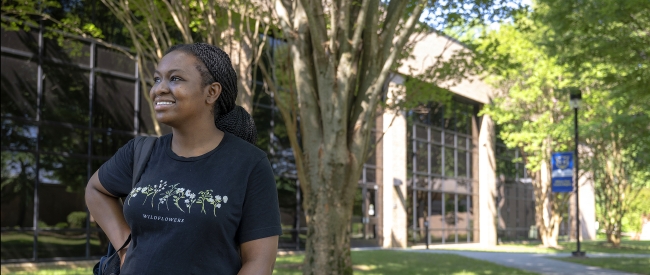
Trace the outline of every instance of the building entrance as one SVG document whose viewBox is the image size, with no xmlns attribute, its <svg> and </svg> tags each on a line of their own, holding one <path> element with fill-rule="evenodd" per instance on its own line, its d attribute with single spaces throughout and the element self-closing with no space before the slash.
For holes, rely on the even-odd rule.
<svg viewBox="0 0 650 275">
<path fill-rule="evenodd" d="M 453 103 L 452 116 L 444 116 L 441 105 L 429 105 L 424 112 L 412 112 L 410 117 L 409 146 L 409 196 L 408 200 L 409 224 L 409 240 L 412 244 L 457 243 L 478 242 L 478 182 L 475 178 L 474 163 L 476 159 L 474 151 L 474 139 L 471 131 L 473 112 L 470 104 Z"/>
</svg>

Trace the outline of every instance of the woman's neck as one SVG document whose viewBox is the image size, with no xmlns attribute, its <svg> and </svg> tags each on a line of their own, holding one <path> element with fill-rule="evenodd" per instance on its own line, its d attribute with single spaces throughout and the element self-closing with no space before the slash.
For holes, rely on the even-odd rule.
<svg viewBox="0 0 650 275">
<path fill-rule="evenodd" d="M 206 125 L 202 127 L 197 125 L 193 127 L 172 128 L 173 137 L 172 135 L 171 150 L 177 155 L 183 157 L 194 157 L 202 155 L 216 148 L 221 142 L 224 136 L 224 132 L 216 128 L 214 124 L 210 125 Z"/>
</svg>

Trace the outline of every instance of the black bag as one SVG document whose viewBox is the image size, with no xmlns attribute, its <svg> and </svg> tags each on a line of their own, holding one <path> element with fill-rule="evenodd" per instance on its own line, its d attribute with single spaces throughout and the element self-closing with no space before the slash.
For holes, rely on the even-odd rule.
<svg viewBox="0 0 650 275">
<path fill-rule="evenodd" d="M 117 252 L 121 250 L 129 243 L 131 239 L 131 235 L 129 235 L 127 239 L 120 249 L 116 251 L 113 246 L 109 242 L 108 248 L 108 252 L 106 256 L 102 256 L 99 262 L 94 266 L 93 271 L 94 275 L 120 275 L 120 265 L 121 263 L 120 258 Z"/>
<path fill-rule="evenodd" d="M 157 138 L 155 137 L 147 137 L 139 136 L 134 139 L 134 160 L 132 186 L 132 190 L 138 181 L 151 154 L 154 145 Z M 120 264 L 121 264 L 119 256 L 117 252 L 122 250 L 131 241 L 131 235 L 129 235 L 127 239 L 120 249 L 116 250 L 110 242 L 108 246 L 107 256 L 102 256 L 100 260 L 93 268 L 93 275 L 120 275 Z"/>
</svg>

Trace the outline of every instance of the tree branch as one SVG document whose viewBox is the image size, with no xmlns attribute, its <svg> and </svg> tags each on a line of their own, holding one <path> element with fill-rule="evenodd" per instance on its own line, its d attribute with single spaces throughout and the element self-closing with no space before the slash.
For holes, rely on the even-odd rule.
<svg viewBox="0 0 650 275">
<path fill-rule="evenodd" d="M 308 183 L 304 168 L 303 152 L 297 138 L 297 116 L 296 112 L 292 110 L 295 104 L 292 100 L 288 103 L 282 100 L 278 100 L 277 102 L 281 115 L 286 126 L 290 143 L 294 154 L 296 167 L 297 165 L 298 179 L 304 183 Z M 260 61 L 259 66 L 266 83 L 271 92 L 277 95 L 281 94 L 280 90 L 276 87 L 275 82 L 272 78 L 264 63 Z M 303 192 L 310 193 L 310 190 L 303 190 Z M 308 189 L 307 187 L 302 189 Z"/>
<path fill-rule="evenodd" d="M 356 112 L 354 119 L 356 120 L 355 125 L 362 125 L 369 120 L 375 111 L 374 108 L 356 108 L 362 106 L 362 102 L 368 100 L 367 106 L 376 106 L 380 97 L 381 89 L 385 82 L 392 66 L 395 62 L 400 51 L 396 50 L 402 48 L 414 30 L 414 26 L 423 10 L 427 0 L 420 0 L 413 12 L 409 17 L 402 29 L 403 30 L 395 40 L 392 50 L 382 65 L 381 69 L 378 73 L 377 78 L 373 80 L 371 85 L 367 89 L 361 90 L 365 92 L 366 96 L 361 96 L 357 97 L 357 103 L 355 104 Z M 368 129 L 364 129 L 362 132 L 368 131 Z"/>
<path fill-rule="evenodd" d="M 362 39 L 362 35 L 366 24 L 365 23 L 367 19 L 367 14 L 369 10 L 370 5 L 370 1 L 374 0 L 363 0 L 358 16 L 353 27 L 354 31 L 351 41 L 351 52 L 354 54 L 359 52 L 361 44 Z M 375 2 L 372 7 L 377 6 Z M 392 2 L 396 1 L 398 0 L 393 0 Z"/>
<path fill-rule="evenodd" d="M 314 60 L 327 59 L 329 52 L 328 46 L 321 44 L 325 41 L 328 41 L 327 36 L 327 29 L 325 24 L 323 7 L 321 1 L 317 2 L 312 0 L 300 0 L 304 13 L 306 16 L 306 22 L 309 29 L 313 52 Z"/>
<path fill-rule="evenodd" d="M 381 43 L 380 54 L 381 59 L 379 60 L 384 60 L 387 54 L 391 49 L 394 35 L 397 30 L 397 26 L 406 7 L 408 1 L 400 1 L 392 0 L 387 9 L 387 16 L 381 31 L 379 35 L 379 42 Z"/>
<path fill-rule="evenodd" d="M 191 30 L 189 28 L 189 24 L 188 19 L 185 15 L 185 13 L 189 7 L 188 3 L 181 3 L 182 1 L 174 1 L 171 4 L 170 0 L 162 0 L 162 2 L 166 4 L 169 10 L 174 22 L 181 33 L 185 44 L 189 44 L 193 42 L 191 34 Z"/>
</svg>

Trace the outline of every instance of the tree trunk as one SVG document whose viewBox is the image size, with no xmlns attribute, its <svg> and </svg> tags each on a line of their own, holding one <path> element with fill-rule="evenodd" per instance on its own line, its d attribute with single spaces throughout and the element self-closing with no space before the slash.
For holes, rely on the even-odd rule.
<svg viewBox="0 0 650 275">
<path fill-rule="evenodd" d="M 305 261 L 303 266 L 304 270 L 303 274 L 330 274 L 334 275 L 339 274 L 353 274 L 352 265 L 350 254 L 350 236 L 349 215 L 340 211 L 330 211 L 328 214 L 323 211 L 313 213 L 312 219 L 308 220 L 308 230 Z M 319 224 L 315 222 L 316 220 L 325 221 Z"/>
<path fill-rule="evenodd" d="M 237 74 L 237 82 L 238 94 L 236 104 L 242 106 L 248 113 L 253 114 L 253 97 L 255 82 L 252 76 L 252 70 L 255 60 L 255 50 L 257 41 L 254 37 L 260 34 L 256 33 L 252 34 L 246 32 L 249 26 L 244 26 L 244 24 L 250 24 L 244 14 L 239 14 L 235 15 L 231 10 L 227 10 L 227 20 L 229 28 L 227 28 L 220 33 L 223 43 L 222 48 L 230 57 L 234 68 Z"/>
<path fill-rule="evenodd" d="M 615 216 L 619 216 L 612 212 L 616 212 L 615 210 L 613 211 L 608 211 L 611 216 L 609 220 L 605 222 L 605 227 L 607 242 L 611 244 L 615 247 L 619 247 L 621 242 L 621 226 L 622 226 L 620 222 L 616 222 L 621 220 L 620 218 L 616 218 Z"/>
<path fill-rule="evenodd" d="M 551 247 L 556 247 L 560 246 L 558 244 L 559 230 L 562 219 L 562 217 L 559 213 L 561 212 L 557 211 L 554 211 L 551 220 L 551 226 L 550 233 L 547 233 L 550 237 L 548 241 L 548 246 Z"/>
<path fill-rule="evenodd" d="M 350 167 L 360 167 L 358 162 L 352 158 L 348 158 L 347 144 L 339 142 L 331 142 L 321 146 L 306 144 L 304 146 L 322 149 L 306 150 L 308 154 L 317 153 L 318 159 L 307 155 L 306 159 L 315 159 L 314 165 L 309 167 L 317 169 L 307 169 L 306 177 L 310 181 L 306 184 L 300 184 L 305 195 L 304 206 L 308 229 L 306 247 L 306 255 L 303 267 L 304 274 L 352 274 L 352 264 L 350 256 L 350 228 L 353 198 L 357 187 L 357 182 L 360 175 L 361 169 L 354 169 Z"/>
<path fill-rule="evenodd" d="M 630 182 L 625 178 L 629 177 L 623 165 L 624 161 L 623 156 L 619 150 L 617 141 L 612 141 L 609 147 L 604 148 L 612 151 L 601 150 L 598 152 L 601 164 L 600 169 L 603 175 L 595 180 L 602 186 L 596 190 L 597 194 L 600 198 L 602 218 L 606 232 L 608 242 L 617 248 L 621 243 L 622 220 L 629 209 L 629 200 L 632 193 Z"/>
<path fill-rule="evenodd" d="M 342 207 L 335 207 L 335 205 L 342 203 L 340 197 L 328 195 L 326 191 L 322 190 L 319 192 L 313 192 L 309 199 L 305 200 L 305 204 L 308 229 L 306 247 L 306 257 L 304 263 L 304 274 L 352 274 L 352 264 L 350 256 L 350 227 L 351 211 Z M 324 185 L 322 189 L 326 189 Z"/>
<path fill-rule="evenodd" d="M 253 114 L 253 100 L 254 86 L 255 82 L 252 78 L 253 56 L 253 49 L 250 40 L 246 37 L 241 37 L 239 43 L 227 43 L 228 47 L 224 47 L 224 50 L 230 55 L 233 66 L 237 74 L 237 82 L 238 94 L 236 103 L 245 109 L 248 113 Z M 225 31 L 222 33 L 230 36 L 223 40 L 229 40 L 236 39 L 231 31 Z"/>
<path fill-rule="evenodd" d="M 549 164 L 549 158 L 545 157 L 541 162 L 541 169 L 535 173 L 533 180 L 535 203 L 535 217 L 540 236 L 542 243 L 545 247 L 558 247 L 558 242 L 559 228 L 562 218 L 559 214 L 559 201 L 556 200 L 551 192 L 551 170 Z M 544 142 L 542 153 L 550 157 L 550 147 L 551 141 L 547 138 Z"/>
<path fill-rule="evenodd" d="M 607 242 L 611 244 L 616 247 L 620 246 L 621 239 L 622 223 L 621 225 L 622 216 L 619 210 L 614 207 L 606 211 L 606 218 L 604 224 L 606 230 Z"/>
<path fill-rule="evenodd" d="M 612 231 L 614 232 L 610 232 L 608 231 L 606 235 L 607 235 L 607 242 L 611 244 L 615 247 L 619 247 L 620 245 L 621 240 L 620 233 L 617 234 L 616 230 Z"/>
</svg>

